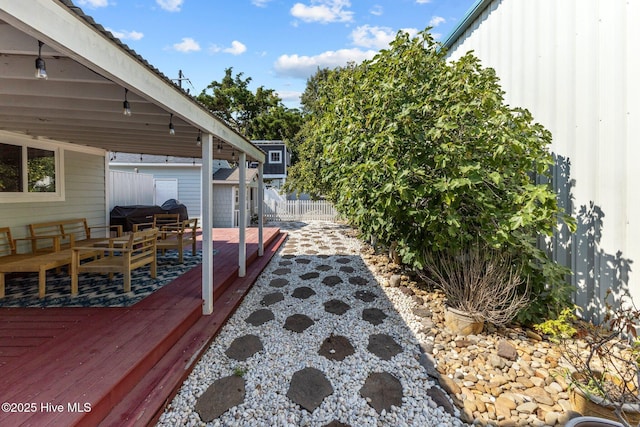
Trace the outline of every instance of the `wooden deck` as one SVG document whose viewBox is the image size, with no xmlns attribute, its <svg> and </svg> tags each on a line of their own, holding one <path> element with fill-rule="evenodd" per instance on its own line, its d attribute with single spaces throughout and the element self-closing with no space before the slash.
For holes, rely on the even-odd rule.
<svg viewBox="0 0 640 427">
<path fill-rule="evenodd" d="M 154 422 L 175 393 L 207 346 L 238 305 L 286 237 L 277 228 L 264 229 L 265 252 L 263 257 L 257 257 L 257 229 L 247 229 L 247 275 L 243 278 L 237 278 L 238 229 L 214 229 L 214 248 L 218 251 L 214 257 L 214 314 L 206 317 L 201 315 L 201 266 L 196 267 L 135 305 L 127 308 L 0 308 L 0 400 L 9 404 L 0 414 L 0 425 L 67 426 L 119 426 L 130 425 L 143 426 Z"/>
</svg>

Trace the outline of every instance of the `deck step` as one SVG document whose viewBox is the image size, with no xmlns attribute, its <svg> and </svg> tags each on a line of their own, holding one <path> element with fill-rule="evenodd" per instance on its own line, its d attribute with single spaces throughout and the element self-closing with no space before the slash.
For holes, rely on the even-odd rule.
<svg viewBox="0 0 640 427">
<path fill-rule="evenodd" d="M 265 244 L 264 257 L 252 257 L 248 261 L 251 267 L 244 278 L 235 277 L 222 294 L 214 298 L 214 313 L 210 316 L 201 316 L 192 326 L 173 346 L 122 399 L 98 425 L 103 426 L 144 426 L 155 423 L 195 365 L 224 324 L 229 319 L 278 249 L 286 239 L 286 234 L 278 233 Z"/>
</svg>

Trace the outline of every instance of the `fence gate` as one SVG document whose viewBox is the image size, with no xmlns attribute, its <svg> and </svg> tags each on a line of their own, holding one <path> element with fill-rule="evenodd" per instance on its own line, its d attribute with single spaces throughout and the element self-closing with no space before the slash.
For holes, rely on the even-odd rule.
<svg viewBox="0 0 640 427">
<path fill-rule="evenodd" d="M 283 201 L 273 200 L 265 200 L 264 205 L 265 219 L 272 221 L 297 221 L 320 220 L 331 221 L 337 219 L 337 212 L 331 203 L 327 201 L 303 200 L 287 200 Z"/>
</svg>

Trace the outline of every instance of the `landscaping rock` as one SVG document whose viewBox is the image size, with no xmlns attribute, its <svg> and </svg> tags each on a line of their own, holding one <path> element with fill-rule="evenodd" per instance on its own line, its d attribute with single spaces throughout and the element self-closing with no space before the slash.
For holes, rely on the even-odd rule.
<svg viewBox="0 0 640 427">
<path fill-rule="evenodd" d="M 341 277 L 333 275 L 331 275 L 324 278 L 323 277 L 322 283 L 325 285 L 332 287 L 338 284 L 343 283 L 343 281 Z"/>
<path fill-rule="evenodd" d="M 383 311 L 377 308 L 368 308 L 363 310 L 362 315 L 362 319 L 374 325 L 378 325 L 382 323 L 388 317 Z"/>
<path fill-rule="evenodd" d="M 369 343 L 367 348 L 370 352 L 374 354 L 383 360 L 389 360 L 398 354 L 402 352 L 402 347 L 396 343 L 396 342 L 391 336 L 384 334 L 375 334 L 369 336 Z"/>
<path fill-rule="evenodd" d="M 313 412 L 322 402 L 324 398 L 332 394 L 334 390 L 324 374 L 320 370 L 310 367 L 308 367 L 294 373 L 291 380 L 287 396 L 291 401 L 299 405 L 308 411 Z"/>
<path fill-rule="evenodd" d="M 402 404 L 403 390 L 400 381 L 392 375 L 386 372 L 380 373 L 371 373 L 360 390 L 360 395 L 366 399 L 369 405 L 375 409 L 380 414 L 383 410 L 389 412 L 393 406 L 400 407 Z"/>
<path fill-rule="evenodd" d="M 309 287 L 298 287 L 293 291 L 292 296 L 299 299 L 306 299 L 314 295 L 317 295 L 315 291 Z"/>
<path fill-rule="evenodd" d="M 278 279 L 274 279 L 268 284 L 273 287 L 280 288 L 285 286 L 289 284 L 289 281 L 286 279 L 280 278 L 276 278 Z"/>
<path fill-rule="evenodd" d="M 245 400 L 245 383 L 244 379 L 238 376 L 233 375 L 216 380 L 196 401 L 195 410 L 198 414 L 203 422 L 210 422 L 217 418 L 231 408 L 240 404 Z"/>
<path fill-rule="evenodd" d="M 314 324 L 313 320 L 307 316 L 302 314 L 295 314 L 288 317 L 285 322 L 284 328 L 294 332 L 301 333 L 309 327 Z"/>
<path fill-rule="evenodd" d="M 318 352 L 321 355 L 331 360 L 340 361 L 344 360 L 347 357 L 355 353 L 355 350 L 348 338 L 340 335 L 332 335 L 324 340 Z"/>
<path fill-rule="evenodd" d="M 231 344 L 225 353 L 228 357 L 240 361 L 244 361 L 258 352 L 264 350 L 263 345 L 259 337 L 255 335 L 248 334 L 235 339 Z"/>
<path fill-rule="evenodd" d="M 265 306 L 269 306 L 281 301 L 284 300 L 284 295 L 280 292 L 274 292 L 276 293 L 271 293 L 264 296 L 260 303 L 261 305 Z"/>
<path fill-rule="evenodd" d="M 325 311 L 329 312 L 334 314 L 341 315 L 347 312 L 351 307 L 346 303 L 340 300 L 335 299 L 325 302 L 324 305 Z"/>
<path fill-rule="evenodd" d="M 269 321 L 274 319 L 274 313 L 267 309 L 261 309 L 253 312 L 250 316 L 245 319 L 246 322 L 254 326 L 259 326 Z"/>
</svg>

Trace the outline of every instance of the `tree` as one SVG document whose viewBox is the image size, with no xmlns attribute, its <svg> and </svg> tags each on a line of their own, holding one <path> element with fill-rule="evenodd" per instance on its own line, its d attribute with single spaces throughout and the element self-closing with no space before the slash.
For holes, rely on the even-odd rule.
<svg viewBox="0 0 640 427">
<path fill-rule="evenodd" d="M 302 122 L 302 116 L 299 110 L 286 108 L 273 89 L 267 89 L 262 86 L 258 87 L 254 93 L 248 88 L 252 78 L 243 78 L 243 73 L 238 73 L 234 78 L 232 67 L 225 69 L 225 75 L 221 82 L 214 81 L 202 91 L 198 98 L 207 108 L 236 130 L 250 139 L 267 139 L 290 140 L 297 134 Z"/>
<path fill-rule="evenodd" d="M 548 149 L 552 136 L 525 110 L 505 105 L 498 79 L 492 69 L 482 68 L 477 58 L 469 53 L 457 61 L 447 62 L 444 49 L 435 43 L 427 30 L 412 38 L 401 31 L 388 48 L 369 61 L 326 72 L 314 80 L 312 112 L 303 129 L 306 155 L 291 172 L 290 186 L 308 192 L 311 188 L 333 201 L 340 212 L 367 237 L 389 246 L 396 246 L 403 262 L 417 269 L 424 267 L 425 251 L 454 252 L 479 244 L 505 251 L 520 263 L 532 282 L 533 297 L 540 306 L 531 310 L 561 309 L 567 301 L 570 287 L 563 281 L 567 270 L 552 262 L 535 244 L 537 235 L 550 235 L 560 219 L 573 222 L 558 209 L 555 195 L 548 184 L 537 184 L 533 177 L 538 176 L 548 179 L 553 160 Z"/>
</svg>

